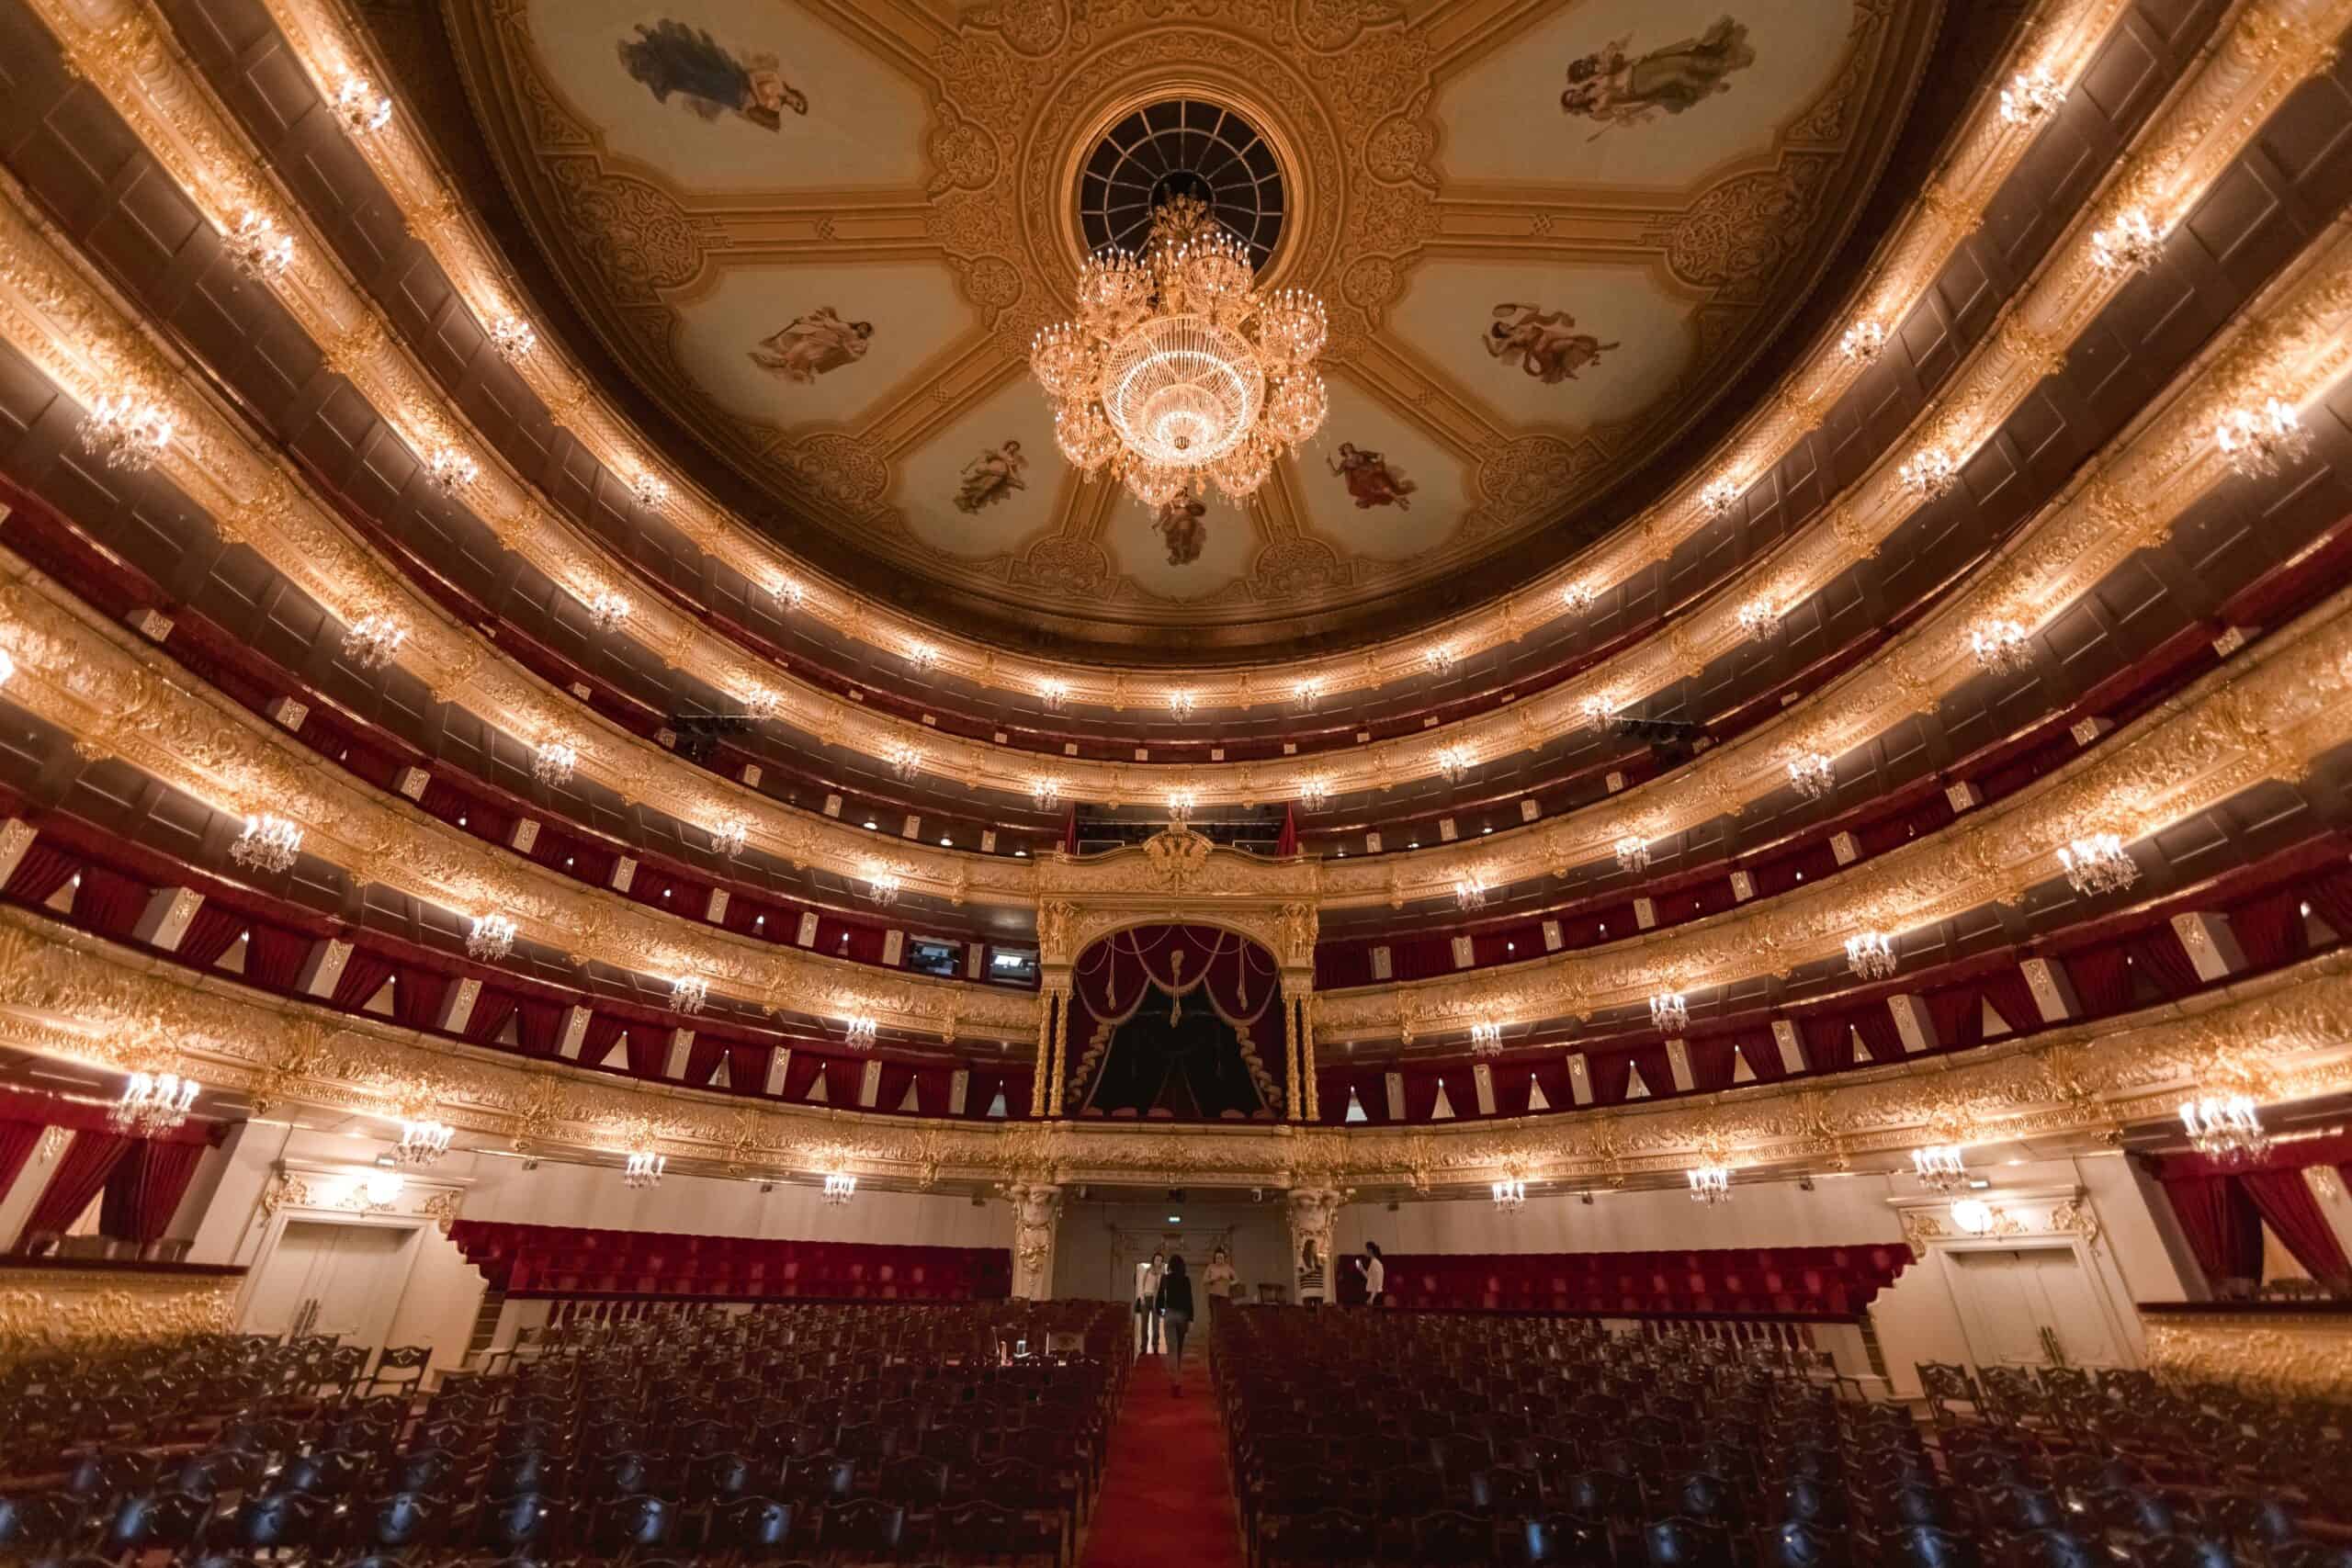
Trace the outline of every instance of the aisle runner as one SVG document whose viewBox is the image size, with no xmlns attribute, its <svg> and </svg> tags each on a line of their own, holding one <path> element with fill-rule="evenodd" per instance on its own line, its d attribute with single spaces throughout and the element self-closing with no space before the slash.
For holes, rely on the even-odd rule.
<svg viewBox="0 0 2352 1568">
<path fill-rule="evenodd" d="M 1182 1394 L 1171 1397 L 1159 1358 L 1148 1355 L 1132 1371 L 1117 1418 L 1111 1427 L 1105 1480 L 1091 1520 L 1082 1568 L 1241 1568 L 1238 1527 L 1205 1362 L 1196 1338 L 1186 1365 Z"/>
</svg>

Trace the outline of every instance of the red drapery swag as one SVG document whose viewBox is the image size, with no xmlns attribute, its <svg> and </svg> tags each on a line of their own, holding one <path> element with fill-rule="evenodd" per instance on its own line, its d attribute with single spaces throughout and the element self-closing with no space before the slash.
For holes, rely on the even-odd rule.
<svg viewBox="0 0 2352 1568">
<path fill-rule="evenodd" d="M 76 1131 L 23 1227 L 23 1236 L 65 1232 L 100 1192 L 118 1163 L 130 1152 L 135 1140 L 122 1134 L 93 1130 Z"/>
<path fill-rule="evenodd" d="M 1068 1089 L 1083 1104 L 1112 1032 L 1148 1004 L 1169 1009 L 1177 998 L 1204 994 L 1217 1016 L 1240 1033 L 1255 1083 L 1266 1106 L 1281 1111 L 1283 1088 L 1266 1064 L 1282 1065 L 1287 1039 L 1278 966 L 1272 956 L 1243 937 L 1211 927 L 1160 925 L 1117 932 L 1085 950 L 1073 966 L 1069 1044 Z"/>
<path fill-rule="evenodd" d="M 2317 1280 L 2339 1282 L 2352 1277 L 2352 1266 L 2301 1174 L 2313 1166 L 2352 1170 L 2352 1133 L 2278 1143 L 2260 1157 L 2246 1162 L 2189 1154 L 2165 1156 L 2158 1166 L 2159 1179 L 2208 1279 L 2218 1287 L 2223 1279 L 2258 1279 L 2260 1271 L 2260 1225 L 2266 1223 L 2297 1261 Z"/>
<path fill-rule="evenodd" d="M 204 1145 L 141 1140 L 119 1158 L 104 1184 L 99 1228 L 103 1235 L 146 1245 L 162 1240 L 195 1175 L 204 1151 Z"/>
<path fill-rule="evenodd" d="M 2250 1197 L 2233 1176 L 2174 1172 L 2167 1168 L 2161 1176 L 2161 1183 L 2190 1247 L 2212 1289 L 2222 1289 L 2231 1281 L 2259 1280 L 2261 1269 L 2260 1216 Z"/>
</svg>

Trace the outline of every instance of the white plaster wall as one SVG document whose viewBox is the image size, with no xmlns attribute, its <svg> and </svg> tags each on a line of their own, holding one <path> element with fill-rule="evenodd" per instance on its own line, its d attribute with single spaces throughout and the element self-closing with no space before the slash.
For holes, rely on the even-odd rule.
<svg viewBox="0 0 2352 1568">
<path fill-rule="evenodd" d="M 1197 1283 L 1219 1233 L 1229 1233 L 1233 1261 L 1242 1282 L 1251 1285 L 1289 1282 L 1286 1222 L 1277 1195 L 1261 1201 L 1200 1201 L 1196 1195 L 1182 1204 L 1068 1199 L 1057 1235 L 1054 1292 L 1057 1297 L 1128 1301 L 1133 1292 L 1132 1261 L 1123 1270 L 1114 1267 L 1114 1251 L 1121 1231 L 1166 1235 L 1171 1251 L 1181 1253 L 1195 1280 L 1196 1305 L 1202 1295 Z M 1181 1224 L 1167 1224 L 1170 1214 L 1182 1215 Z"/>
</svg>

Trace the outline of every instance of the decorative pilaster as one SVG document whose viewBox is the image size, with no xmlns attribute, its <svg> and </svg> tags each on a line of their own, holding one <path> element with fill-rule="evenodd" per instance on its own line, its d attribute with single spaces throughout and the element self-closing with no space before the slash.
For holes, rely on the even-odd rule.
<svg viewBox="0 0 2352 1568">
<path fill-rule="evenodd" d="M 1048 1005 L 1052 1032 L 1049 1070 L 1050 1077 L 1046 1100 L 1048 1115 L 1058 1118 L 1063 1114 L 1065 1083 L 1067 1077 L 1068 1032 L 1069 1005 L 1069 992 L 1066 983 L 1051 994 Z"/>
<path fill-rule="evenodd" d="M 1288 1121 L 1296 1122 L 1302 1119 L 1304 1105 L 1302 1090 L 1301 1059 L 1304 1050 L 1305 1014 L 1302 1001 L 1296 997 L 1286 992 L 1286 1021 L 1289 1026 L 1285 1031 L 1286 1089 L 1285 1114 Z"/>
<path fill-rule="evenodd" d="M 1317 1007 L 1316 999 L 1311 993 L 1300 998 L 1299 1009 L 1303 1023 L 1303 1052 L 1302 1077 L 1305 1102 L 1304 1120 L 1311 1124 L 1319 1121 L 1319 1096 L 1317 1085 L 1315 1032 Z"/>
<path fill-rule="evenodd" d="M 1051 1298 L 1057 1237 L 1063 1200 L 1062 1187 L 1049 1182 L 1016 1181 L 1001 1190 L 1012 1207 L 1013 1220 L 1012 1296 L 1021 1299 L 1043 1300 Z"/>
<path fill-rule="evenodd" d="M 1302 1188 L 1290 1190 L 1285 1198 L 1294 1269 L 1295 1301 L 1319 1298 L 1328 1302 L 1337 1300 L 1334 1253 L 1337 1214 L 1350 1194 L 1331 1188 Z"/>
</svg>

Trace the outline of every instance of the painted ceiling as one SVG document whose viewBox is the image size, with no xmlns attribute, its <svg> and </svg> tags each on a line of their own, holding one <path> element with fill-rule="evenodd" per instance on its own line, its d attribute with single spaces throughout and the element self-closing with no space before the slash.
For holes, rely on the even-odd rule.
<svg viewBox="0 0 2352 1568">
<path fill-rule="evenodd" d="M 1923 68 L 1934 0 L 1013 0 L 960 9 L 912 0 L 446 0 L 450 30 L 489 146 L 572 299 L 642 389 L 774 499 L 784 545 L 821 540 L 999 626 L 1127 649 L 1159 643 L 1280 652 L 1300 634 L 1393 633 L 1419 590 L 1575 527 L 1578 513 L 1709 408 L 1817 279 L 1862 202 Z M 1082 241 L 1081 172 L 1102 136 L 1140 107 L 1176 98 L 1240 116 L 1278 164 L 1282 226 L 1260 280 L 1317 290 L 1332 314 L 1325 428 L 1249 505 L 1155 515 L 1109 482 L 1083 483 L 1056 448 L 1049 409 L 1024 367 L 1035 331 L 1063 315 Z"/>
</svg>

